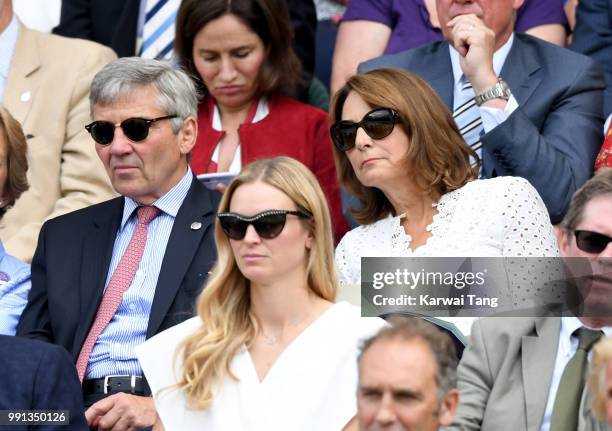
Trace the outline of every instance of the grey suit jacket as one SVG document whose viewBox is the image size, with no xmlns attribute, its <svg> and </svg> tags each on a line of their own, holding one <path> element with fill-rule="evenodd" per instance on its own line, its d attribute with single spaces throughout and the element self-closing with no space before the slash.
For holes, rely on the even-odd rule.
<svg viewBox="0 0 612 431">
<path fill-rule="evenodd" d="M 517 318 L 494 317 L 482 319 L 475 322 L 471 334 L 471 339 L 464 353 L 458 368 L 458 386 L 460 393 L 460 404 L 452 425 L 444 430 L 540 431 L 553 374 L 560 333 L 561 319 L 557 317 Z M 594 422 L 590 415 L 591 400 L 585 389 L 581 405 L 581 413 L 579 421 L 579 430 L 606 430 L 605 425 Z"/>
<path fill-rule="evenodd" d="M 567 210 L 571 196 L 592 174 L 594 161 L 603 140 L 602 96 L 605 85 L 601 69 L 591 59 L 524 34 L 517 33 L 500 75 L 509 85 L 519 105 L 506 121 L 481 136 L 483 147 L 483 173 L 485 177 L 507 175 L 524 177 L 536 188 L 546 204 L 553 223 L 559 222 Z M 421 47 L 368 61 L 359 67 L 360 72 L 383 67 L 399 67 L 418 74 L 430 84 L 449 108 L 453 110 L 453 76 L 448 42 L 435 42 Z"/>
</svg>

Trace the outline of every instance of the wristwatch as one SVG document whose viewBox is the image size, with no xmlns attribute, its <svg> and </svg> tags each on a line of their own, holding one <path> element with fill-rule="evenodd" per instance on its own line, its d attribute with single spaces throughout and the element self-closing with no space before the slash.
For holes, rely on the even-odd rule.
<svg viewBox="0 0 612 431">
<path fill-rule="evenodd" d="M 511 95 L 511 91 L 507 83 L 501 79 L 498 79 L 498 82 L 492 87 L 487 89 L 481 93 L 475 96 L 475 102 L 477 106 L 480 106 L 486 102 L 490 100 L 499 98 L 508 101 Z"/>
</svg>

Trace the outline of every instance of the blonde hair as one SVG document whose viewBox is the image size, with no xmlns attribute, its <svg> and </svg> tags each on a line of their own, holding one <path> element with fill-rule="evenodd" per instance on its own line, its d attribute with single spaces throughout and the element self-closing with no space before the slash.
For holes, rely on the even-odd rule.
<svg viewBox="0 0 612 431">
<path fill-rule="evenodd" d="M 593 396 L 593 401 L 592 410 L 596 418 L 601 421 L 605 421 L 606 411 L 606 385 L 608 364 L 612 361 L 612 338 L 606 337 L 599 341 L 592 349 L 592 361 L 588 381 L 589 390 Z"/>
<path fill-rule="evenodd" d="M 175 359 L 181 356 L 183 360 L 181 375 L 177 387 L 185 393 L 188 407 L 195 409 L 207 409 L 213 402 L 213 386 L 221 384 L 227 376 L 237 380 L 230 370 L 230 362 L 243 345 L 248 345 L 258 332 L 259 328 L 256 318 L 250 311 L 249 281 L 240 272 L 232 252 L 229 241 L 223 232 L 217 219 L 215 226 L 215 236 L 218 258 L 205 288 L 199 297 L 197 307 L 203 325 L 179 345 Z M 312 244 L 307 263 L 308 285 L 314 294 L 329 301 L 336 301 L 337 277 L 334 264 L 332 230 L 326 199 L 314 175 L 301 163 L 288 157 L 277 157 L 257 161 L 247 166 L 229 185 L 220 203 L 218 213 L 228 211 L 233 193 L 242 185 L 259 181 L 275 187 L 285 193 L 294 202 L 298 209 L 312 215 L 311 219 L 303 221 L 312 237 Z"/>
</svg>

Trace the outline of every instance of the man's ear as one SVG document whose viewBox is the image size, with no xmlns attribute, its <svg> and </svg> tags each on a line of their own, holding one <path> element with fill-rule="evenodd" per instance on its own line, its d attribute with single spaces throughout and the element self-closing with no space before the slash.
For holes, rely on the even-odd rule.
<svg viewBox="0 0 612 431">
<path fill-rule="evenodd" d="M 513 8 L 515 12 L 523 5 L 524 1 L 525 0 L 513 0 Z"/>
<path fill-rule="evenodd" d="M 459 400 L 459 393 L 457 389 L 452 389 L 448 391 L 441 403 L 440 407 L 439 422 L 440 426 L 447 426 L 451 425 L 455 415 L 458 406 Z"/>
<path fill-rule="evenodd" d="M 569 249 L 571 238 L 571 234 L 566 230 L 562 228 L 556 229 L 557 236 L 557 240 L 561 257 L 567 257 L 571 254 Z"/>
<path fill-rule="evenodd" d="M 178 133 L 179 147 L 181 154 L 188 154 L 192 150 L 196 143 L 198 129 L 197 120 L 191 116 L 186 118 L 183 122 L 181 129 Z"/>
</svg>

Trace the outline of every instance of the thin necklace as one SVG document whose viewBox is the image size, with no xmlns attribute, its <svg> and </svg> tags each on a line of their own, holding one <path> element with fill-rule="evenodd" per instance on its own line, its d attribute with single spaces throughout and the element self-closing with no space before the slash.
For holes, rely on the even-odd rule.
<svg viewBox="0 0 612 431">
<path fill-rule="evenodd" d="M 276 335 L 267 335 L 261 328 L 260 333 L 264 339 L 265 344 L 270 346 L 279 343 L 282 333 L 283 335 L 283 330 L 279 331 Z M 290 322 L 288 326 L 291 328 L 295 328 L 300 326 L 308 320 L 312 313 L 309 313 L 301 319 Z"/>
</svg>

